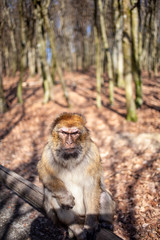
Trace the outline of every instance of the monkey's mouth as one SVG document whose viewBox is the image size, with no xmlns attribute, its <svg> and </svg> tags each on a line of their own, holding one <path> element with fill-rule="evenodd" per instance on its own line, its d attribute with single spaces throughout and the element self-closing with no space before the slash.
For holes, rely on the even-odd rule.
<svg viewBox="0 0 160 240">
<path fill-rule="evenodd" d="M 68 149 L 64 149 L 63 154 L 62 152 L 62 156 L 64 160 L 68 160 L 72 158 L 76 159 L 78 157 L 79 153 L 78 149 L 76 148 L 70 148 Z"/>
<path fill-rule="evenodd" d="M 57 151 L 57 155 L 61 158 L 65 160 L 75 159 L 78 158 L 79 155 L 81 151 L 79 148 L 67 148 L 69 149 L 64 148 L 64 149 L 59 150 L 61 151 Z"/>
<path fill-rule="evenodd" d="M 69 153 L 74 153 L 76 150 L 76 148 L 66 148 L 65 147 L 64 152 Z"/>
</svg>

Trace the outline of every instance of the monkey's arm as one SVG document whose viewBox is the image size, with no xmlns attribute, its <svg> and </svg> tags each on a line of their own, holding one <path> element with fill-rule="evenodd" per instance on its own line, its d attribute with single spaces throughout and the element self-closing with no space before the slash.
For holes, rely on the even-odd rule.
<svg viewBox="0 0 160 240">
<path fill-rule="evenodd" d="M 97 147 L 96 147 L 93 142 L 92 148 L 93 150 L 93 158 L 90 163 L 87 169 L 86 168 L 86 173 L 88 176 L 88 182 L 85 187 L 84 196 L 85 201 L 86 213 L 85 227 L 87 228 L 91 228 L 93 229 L 98 224 L 98 220 L 100 204 L 100 197 L 101 191 L 100 187 L 101 169 L 100 158 L 99 153 Z"/>
<path fill-rule="evenodd" d="M 48 160 L 47 156 L 44 151 L 42 158 L 39 162 L 37 168 L 38 166 L 38 171 L 40 179 L 42 182 L 45 188 L 47 188 L 51 193 L 53 197 L 55 197 L 60 207 L 68 209 L 73 207 L 75 205 L 74 201 L 74 197 L 72 195 L 66 188 L 64 182 L 57 177 L 55 172 L 53 168 L 49 163 L 49 158 Z"/>
<path fill-rule="evenodd" d="M 84 198 L 85 198 L 86 215 L 85 224 L 84 228 L 85 227 L 87 229 L 91 229 L 96 228 L 96 227 L 98 223 L 99 210 L 99 206 L 100 192 L 98 186 L 96 187 L 98 188 L 92 189 L 91 187 L 87 189 L 86 187 Z"/>
</svg>

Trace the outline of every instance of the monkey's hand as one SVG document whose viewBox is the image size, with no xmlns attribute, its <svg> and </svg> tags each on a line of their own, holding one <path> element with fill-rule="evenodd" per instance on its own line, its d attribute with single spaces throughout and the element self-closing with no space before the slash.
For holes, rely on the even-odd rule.
<svg viewBox="0 0 160 240">
<path fill-rule="evenodd" d="M 72 194 L 68 192 L 66 193 L 61 194 L 58 196 L 56 196 L 57 201 L 60 207 L 66 210 L 68 210 L 74 207 L 75 203 L 74 199 L 75 201 L 75 199 L 72 195 Z"/>
</svg>

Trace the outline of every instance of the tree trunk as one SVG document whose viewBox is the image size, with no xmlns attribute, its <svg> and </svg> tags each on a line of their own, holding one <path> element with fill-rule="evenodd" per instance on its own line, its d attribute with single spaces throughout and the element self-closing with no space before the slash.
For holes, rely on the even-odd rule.
<svg viewBox="0 0 160 240">
<path fill-rule="evenodd" d="M 11 62 L 11 66 L 9 66 L 10 70 L 13 75 L 15 75 L 15 74 L 17 67 L 16 62 L 17 64 L 16 57 L 17 59 L 16 54 L 17 52 L 15 40 L 14 29 L 15 25 L 14 27 L 13 18 L 11 22 L 11 13 L 9 11 L 9 7 L 7 1 L 5 0 L 5 5 L 4 12 L 5 18 L 8 22 L 8 24 L 10 32 L 9 31 L 11 43 L 11 47 L 12 51 L 11 49 L 9 56 L 10 55 Z"/>
<path fill-rule="evenodd" d="M 21 0 L 19 2 L 19 7 L 18 5 L 19 9 L 20 23 L 20 30 L 21 38 L 20 42 L 21 41 L 20 58 L 20 75 L 18 84 L 17 89 L 17 94 L 18 102 L 22 104 L 23 103 L 22 90 L 23 75 L 24 71 L 25 63 L 25 50 L 26 44 L 25 33 L 25 29 L 23 15 L 23 1 Z"/>
<path fill-rule="evenodd" d="M 143 103 L 142 92 L 142 88 L 141 73 L 140 58 L 139 53 L 141 46 L 140 36 L 139 31 L 140 20 L 138 14 L 138 8 L 136 7 L 135 6 L 131 12 L 131 20 L 132 40 L 132 70 L 135 84 L 136 96 L 135 103 L 136 101 L 136 106 L 137 108 L 141 107 L 142 103 Z M 136 0 L 132 0 L 132 4 L 133 6 L 135 5 L 137 1 Z"/>
<path fill-rule="evenodd" d="M 145 14 L 144 17 L 144 24 L 142 26 L 142 48 L 141 63 L 141 68 L 146 70 L 147 68 L 148 52 L 148 48 L 149 36 L 147 28 L 148 30 L 148 23 L 149 15 L 147 10 L 144 14 Z"/>
<path fill-rule="evenodd" d="M 127 120 L 132 121 L 137 121 L 136 109 L 135 104 L 133 97 L 132 80 L 132 67 L 131 52 L 132 48 L 131 41 L 131 19 L 129 5 L 130 7 L 130 1 L 128 0 L 123 0 L 123 48 L 124 66 L 124 75 L 125 87 L 126 95 L 127 113 Z"/>
<path fill-rule="evenodd" d="M 97 0 L 94 0 L 94 7 L 95 5 L 94 12 L 94 36 L 95 42 L 96 58 L 96 87 L 97 92 L 96 103 L 98 108 L 102 107 L 101 106 L 101 85 L 102 81 L 101 76 L 102 72 L 101 59 L 101 54 L 100 39 L 100 35 L 98 30 L 97 21 L 97 13 L 98 9 L 97 4 Z"/>
<path fill-rule="evenodd" d="M 4 57 L 4 64 L 5 74 L 8 75 L 9 75 L 9 53 L 8 46 L 5 45 L 5 42 L 3 47 L 5 48 L 3 49 L 2 49 Z"/>
<path fill-rule="evenodd" d="M 36 23 L 38 39 L 38 53 L 39 53 L 41 69 L 43 82 L 44 96 L 43 103 L 47 103 L 49 100 L 53 100 L 54 98 L 54 93 L 53 89 L 54 87 L 48 63 L 47 62 L 46 50 L 47 48 L 47 35 L 44 29 L 44 20 L 42 16 L 41 9 L 38 2 L 35 0 L 35 3 L 34 14 L 36 18 L 37 19 L 38 19 Z"/>
<path fill-rule="evenodd" d="M 17 93 L 18 103 L 22 104 L 23 103 L 22 90 L 23 75 L 23 68 L 21 64 L 20 69 L 20 75 L 18 84 L 17 89 Z"/>
<path fill-rule="evenodd" d="M 45 1 L 41 2 L 41 10 L 43 18 L 46 31 L 48 33 L 49 41 L 52 52 L 52 60 L 53 62 L 52 67 L 56 66 L 57 71 L 62 88 L 64 95 L 65 98 L 68 106 L 70 107 L 69 95 L 67 90 L 65 82 L 63 78 L 62 70 L 57 59 L 56 58 L 55 44 L 54 33 L 52 27 L 50 25 L 48 15 L 48 7 L 50 3 L 50 0 Z"/>
<path fill-rule="evenodd" d="M 35 75 L 36 71 L 36 51 L 35 47 L 30 47 L 28 51 L 28 63 L 30 75 L 33 77 Z"/>
<path fill-rule="evenodd" d="M 102 0 L 98 0 L 98 4 L 100 12 L 100 28 L 101 26 L 102 37 L 104 48 L 107 61 L 107 70 L 109 81 L 109 94 L 110 104 L 112 105 L 114 102 L 114 81 L 113 76 L 114 78 L 113 73 L 113 65 L 111 55 L 109 51 L 109 46 L 107 37 L 106 32 L 105 22 L 103 10 L 102 4 Z M 106 0 L 105 5 L 106 3 L 106 6 L 108 1 Z"/>
<path fill-rule="evenodd" d="M 159 23 L 156 19 L 156 12 L 158 8 L 158 2 L 156 1 L 154 1 L 152 2 L 153 14 L 151 26 L 152 32 L 152 54 L 153 70 L 155 75 L 157 75 L 158 72 L 157 67 L 158 53 L 157 55 L 158 51 L 158 47 L 157 46 L 159 41 L 158 37 L 159 39 Z M 157 11 L 157 17 L 159 13 Z"/>
<path fill-rule="evenodd" d="M 97 92 L 96 103 L 98 108 L 100 108 L 102 104 L 101 103 L 101 85 L 102 81 L 101 76 L 102 72 L 101 59 L 101 55 L 100 38 L 98 34 L 97 27 L 98 26 L 93 27 L 95 28 L 94 30 L 95 40 L 96 56 L 96 88 Z"/>
<path fill-rule="evenodd" d="M 122 42 L 123 28 L 122 21 L 122 17 L 121 10 L 122 12 L 121 6 L 119 2 L 120 1 L 114 0 L 114 11 L 115 29 L 115 37 L 114 41 L 115 41 L 114 45 L 115 53 L 113 57 L 114 57 L 113 61 L 114 65 L 114 74 L 116 81 L 118 87 L 124 87 L 125 83 L 124 85 L 123 68 L 123 59 Z"/>
<path fill-rule="evenodd" d="M 0 50 L 0 114 L 5 112 L 7 110 L 7 106 L 6 101 L 4 95 L 3 87 L 2 76 L 2 55 Z"/>
</svg>

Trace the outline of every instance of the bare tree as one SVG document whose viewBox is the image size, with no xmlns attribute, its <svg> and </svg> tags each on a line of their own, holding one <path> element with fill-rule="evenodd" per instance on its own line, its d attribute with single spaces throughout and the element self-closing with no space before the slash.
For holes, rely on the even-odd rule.
<svg viewBox="0 0 160 240">
<path fill-rule="evenodd" d="M 101 0 L 98 0 L 98 4 L 100 12 L 100 22 L 102 37 L 104 48 L 105 54 L 107 61 L 107 70 L 109 81 L 109 94 L 110 104 L 112 105 L 114 102 L 114 83 L 113 66 L 111 54 L 109 50 L 109 45 L 106 32 L 105 22 L 103 9 L 102 2 Z M 108 1 L 106 0 L 105 2 L 105 6 L 107 6 Z M 106 10 L 106 7 L 105 8 Z"/>
<path fill-rule="evenodd" d="M 128 0 L 123 0 L 123 48 L 124 66 L 124 76 L 125 86 L 126 96 L 127 114 L 127 120 L 132 121 L 136 121 L 137 119 L 135 103 L 133 98 L 133 94 L 132 81 L 133 80 L 132 75 L 132 58 L 131 60 L 132 55 L 132 51 L 131 32 L 131 16 L 129 7 L 130 5 L 130 1 Z"/>
</svg>

